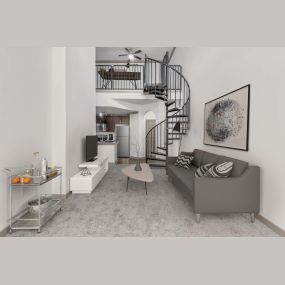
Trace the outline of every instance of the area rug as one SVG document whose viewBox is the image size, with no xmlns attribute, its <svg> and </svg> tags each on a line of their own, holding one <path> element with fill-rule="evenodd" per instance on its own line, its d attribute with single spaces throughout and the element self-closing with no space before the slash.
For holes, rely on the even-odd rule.
<svg viewBox="0 0 285 285">
<path fill-rule="evenodd" d="M 63 210 L 44 226 L 40 235 L 35 231 L 15 231 L 7 236 L 19 237 L 24 236 L 47 237 L 60 236 L 87 237 L 91 236 L 98 237 L 240 237 L 244 236 L 249 237 L 279 236 L 258 220 L 252 224 L 248 214 L 202 215 L 199 225 L 195 221 L 195 216 L 191 205 L 169 181 L 164 169 L 153 169 L 154 182 L 148 184 L 148 196 L 145 192 L 144 183 L 131 179 L 129 183 L 129 191 L 126 193 L 126 178 L 121 172 L 121 168 L 127 166 L 110 164 L 110 168 L 108 172 L 92 194 L 73 194 L 63 201 Z"/>
</svg>

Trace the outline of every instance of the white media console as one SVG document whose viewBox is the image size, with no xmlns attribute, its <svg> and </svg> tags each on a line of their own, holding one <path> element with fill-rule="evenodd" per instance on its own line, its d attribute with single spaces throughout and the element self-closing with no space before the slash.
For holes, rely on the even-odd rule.
<svg viewBox="0 0 285 285">
<path fill-rule="evenodd" d="M 91 193 L 102 179 L 107 172 L 108 170 L 108 158 L 106 157 L 98 156 L 96 160 L 93 162 L 88 162 L 80 164 L 78 168 L 82 169 L 87 167 L 91 174 L 86 176 L 81 175 L 81 171 L 70 178 L 70 189 L 73 193 L 78 194 L 82 194 Z"/>
</svg>

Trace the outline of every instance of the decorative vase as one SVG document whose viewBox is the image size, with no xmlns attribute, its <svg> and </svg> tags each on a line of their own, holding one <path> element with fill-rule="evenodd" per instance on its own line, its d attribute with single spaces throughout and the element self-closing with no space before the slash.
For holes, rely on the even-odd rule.
<svg viewBox="0 0 285 285">
<path fill-rule="evenodd" d="M 134 169 L 136 170 L 134 171 L 142 171 L 142 166 L 141 168 L 140 162 L 138 159 Z"/>
</svg>

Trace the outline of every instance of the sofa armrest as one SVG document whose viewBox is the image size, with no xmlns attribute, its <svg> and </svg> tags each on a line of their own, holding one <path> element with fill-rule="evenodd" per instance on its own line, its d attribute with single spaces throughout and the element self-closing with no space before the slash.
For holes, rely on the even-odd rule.
<svg viewBox="0 0 285 285">
<path fill-rule="evenodd" d="M 260 169 L 256 166 L 249 166 L 240 177 L 218 178 L 203 177 L 199 178 L 194 178 L 194 213 L 212 213 L 235 212 L 241 212 L 258 213 L 260 208 Z"/>
<path fill-rule="evenodd" d="M 178 157 L 167 157 L 166 162 L 167 165 L 172 164 L 174 164 L 176 162 L 177 158 Z"/>
</svg>

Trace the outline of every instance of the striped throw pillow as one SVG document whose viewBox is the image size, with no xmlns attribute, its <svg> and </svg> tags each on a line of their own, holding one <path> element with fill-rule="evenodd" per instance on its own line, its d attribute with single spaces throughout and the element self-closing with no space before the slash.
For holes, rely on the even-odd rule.
<svg viewBox="0 0 285 285">
<path fill-rule="evenodd" d="M 210 163 L 208 164 L 201 165 L 199 168 L 198 167 L 195 173 L 195 177 L 199 177 L 198 178 L 200 177 L 207 176 L 207 174 L 209 170 L 214 164 Z"/>
<path fill-rule="evenodd" d="M 218 165 L 214 165 L 210 167 L 206 176 L 210 177 L 221 178 L 225 178 L 229 177 L 230 174 L 232 170 L 233 166 L 233 162 L 225 162 Z"/>
<path fill-rule="evenodd" d="M 179 166 L 184 168 L 189 169 L 192 161 L 194 158 L 194 156 L 188 156 L 183 154 L 179 154 L 175 163 L 176 166 Z"/>
</svg>

